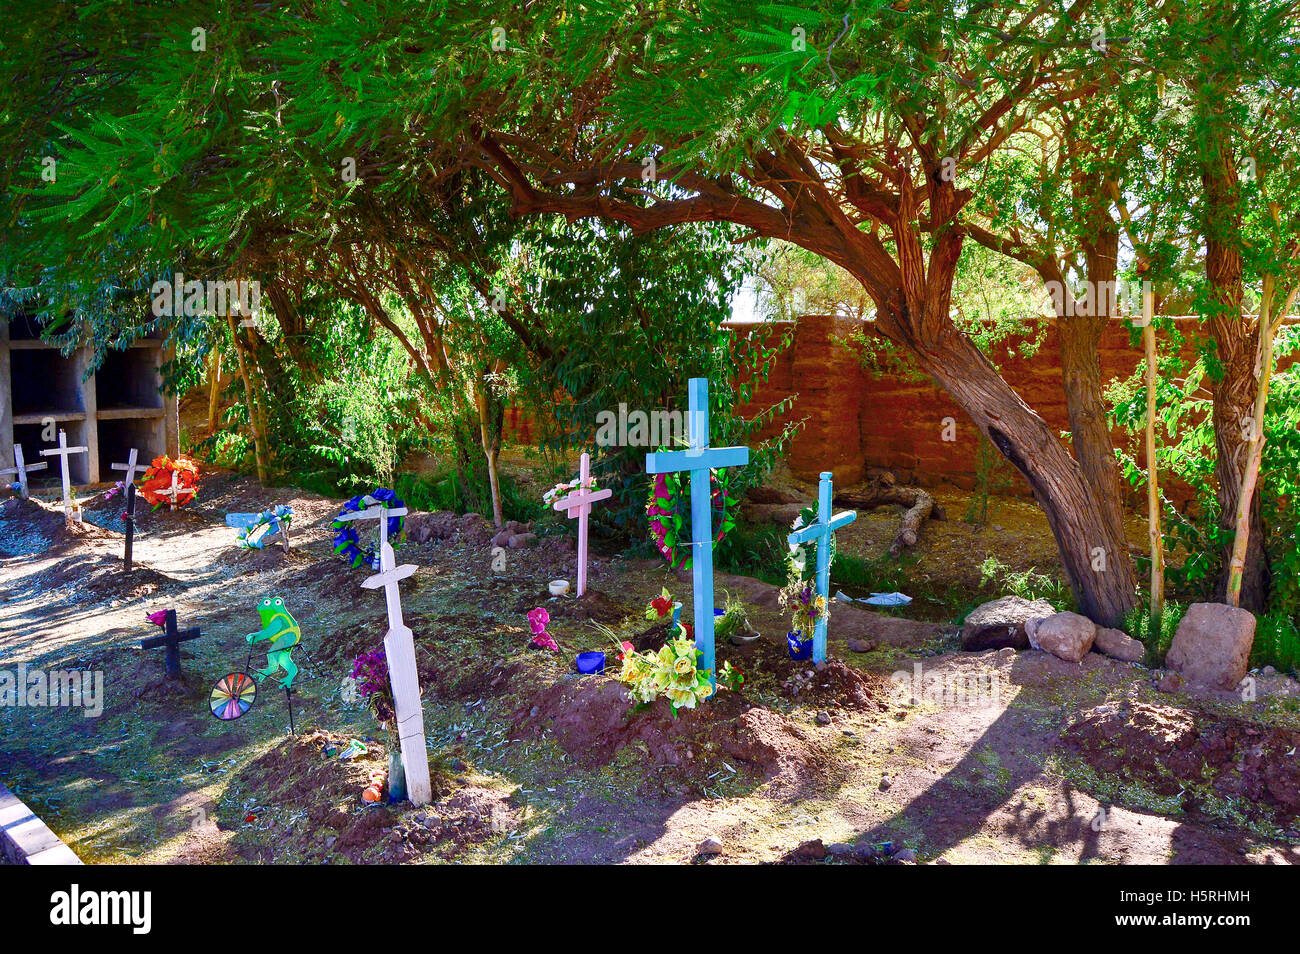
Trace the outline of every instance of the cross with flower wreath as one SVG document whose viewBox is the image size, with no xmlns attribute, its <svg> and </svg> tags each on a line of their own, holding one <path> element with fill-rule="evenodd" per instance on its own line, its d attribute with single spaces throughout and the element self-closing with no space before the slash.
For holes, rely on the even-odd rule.
<svg viewBox="0 0 1300 954">
<path fill-rule="evenodd" d="M 709 670 L 711 683 L 716 690 L 716 663 L 714 639 L 714 608 L 712 550 L 713 546 L 711 473 L 713 469 L 741 466 L 749 462 L 749 448 L 741 447 L 709 448 L 708 378 L 691 378 L 688 383 L 688 450 L 650 453 L 646 458 L 646 471 L 651 474 L 689 472 L 691 501 L 693 596 L 695 645 L 701 654 L 700 668 Z"/>
</svg>

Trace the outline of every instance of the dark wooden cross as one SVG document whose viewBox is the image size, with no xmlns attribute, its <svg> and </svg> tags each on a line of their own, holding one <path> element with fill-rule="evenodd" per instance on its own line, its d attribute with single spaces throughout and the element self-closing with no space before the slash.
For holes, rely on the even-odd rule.
<svg viewBox="0 0 1300 954">
<path fill-rule="evenodd" d="M 125 572 L 130 573 L 132 568 L 133 543 L 136 495 L 135 480 L 135 470 L 144 471 L 148 468 L 137 464 L 137 449 L 131 448 L 127 464 L 111 463 L 112 470 L 126 470 L 123 481 L 126 509 L 122 515 L 125 524 L 124 557 Z"/>
<path fill-rule="evenodd" d="M 178 630 L 176 611 L 168 609 L 165 613 L 164 634 L 143 639 L 140 648 L 145 649 L 166 647 L 165 664 L 167 678 L 177 680 L 182 678 L 180 666 L 180 642 L 197 638 L 202 635 L 198 626 L 182 631 Z"/>
</svg>

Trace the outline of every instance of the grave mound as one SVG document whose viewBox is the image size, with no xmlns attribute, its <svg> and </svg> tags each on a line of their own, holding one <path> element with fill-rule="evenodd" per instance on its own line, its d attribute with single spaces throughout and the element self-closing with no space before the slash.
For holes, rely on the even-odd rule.
<svg viewBox="0 0 1300 954">
<path fill-rule="evenodd" d="M 578 764 L 589 768 L 610 763 L 628 746 L 649 763 L 697 784 L 726 768 L 747 769 L 762 782 L 770 782 L 778 791 L 796 791 L 816 783 L 833 764 L 828 748 L 833 742 L 830 732 L 819 727 L 802 727 L 779 713 L 751 704 L 736 692 L 722 691 L 698 708 L 679 710 L 675 717 L 665 699 L 640 708 L 629 704 L 626 687 L 611 678 L 594 677 L 581 679 L 565 678 L 537 688 L 511 716 L 516 731 L 526 736 L 552 738 Z"/>
<path fill-rule="evenodd" d="M 1190 710 L 1135 702 L 1107 703 L 1090 710 L 1066 729 L 1061 739 L 1066 749 L 1076 753 L 1101 776 L 1121 781 L 1121 790 L 1134 783 L 1165 798 L 1178 798 L 1184 811 L 1216 816 L 1228 810 L 1244 814 L 1248 820 L 1274 824 L 1300 835 L 1300 761 L 1292 753 L 1300 743 L 1300 732 L 1216 716 L 1211 718 Z"/>
<path fill-rule="evenodd" d="M 237 782 L 242 798 L 256 800 L 251 822 L 242 821 L 231 845 L 243 858 L 280 857 L 287 849 L 315 861 L 344 859 L 356 863 L 394 863 L 413 859 L 430 850 L 445 858 L 516 826 L 518 817 L 505 794 L 460 780 L 436 762 L 430 765 L 434 802 L 418 808 L 404 802 L 393 805 L 368 805 L 359 797 L 372 772 L 386 769 L 388 755 L 383 744 L 369 740 L 366 755 L 346 762 L 325 753 L 327 744 L 341 751 L 349 740 L 338 733 L 316 730 L 280 742 L 241 771 Z M 300 823 L 304 814 L 311 824 Z"/>
</svg>

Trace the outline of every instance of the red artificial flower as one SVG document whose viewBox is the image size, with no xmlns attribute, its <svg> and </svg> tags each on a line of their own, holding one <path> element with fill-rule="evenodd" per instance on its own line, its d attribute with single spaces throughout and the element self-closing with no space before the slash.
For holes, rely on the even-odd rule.
<svg viewBox="0 0 1300 954">
<path fill-rule="evenodd" d="M 670 614 L 672 609 L 672 604 L 669 599 L 661 595 L 652 600 L 651 606 L 657 613 L 660 619 Z"/>
</svg>

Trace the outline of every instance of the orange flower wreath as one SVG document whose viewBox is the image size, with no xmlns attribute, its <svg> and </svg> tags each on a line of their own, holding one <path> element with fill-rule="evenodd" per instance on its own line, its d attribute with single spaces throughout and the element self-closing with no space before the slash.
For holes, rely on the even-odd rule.
<svg viewBox="0 0 1300 954">
<path fill-rule="evenodd" d="M 159 493 L 163 491 L 169 491 L 172 485 L 172 474 L 176 473 L 179 492 L 175 500 L 176 507 L 182 506 L 192 501 L 196 497 L 199 474 L 198 466 L 194 461 L 183 457 L 173 460 L 164 454 L 155 458 L 143 475 L 136 492 L 156 509 L 171 502 L 170 494 Z"/>
</svg>

